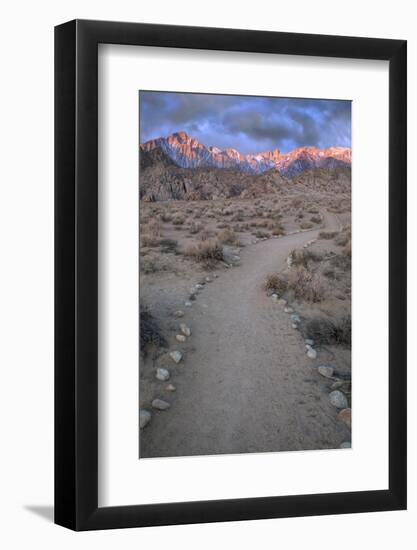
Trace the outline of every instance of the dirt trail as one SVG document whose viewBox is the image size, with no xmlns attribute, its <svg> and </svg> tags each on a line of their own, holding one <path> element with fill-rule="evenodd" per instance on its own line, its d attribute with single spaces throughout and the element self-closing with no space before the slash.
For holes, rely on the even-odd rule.
<svg viewBox="0 0 417 550">
<path fill-rule="evenodd" d="M 170 411 L 153 414 L 151 425 L 141 433 L 141 457 L 168 456 L 337 448 L 343 440 L 350 439 L 349 431 L 337 418 L 337 410 L 330 405 L 325 380 L 312 368 L 322 363 L 319 352 L 317 360 L 307 358 L 303 339 L 299 332 L 291 327 L 291 318 L 280 304 L 274 303 L 262 288 L 266 274 L 283 269 L 289 253 L 317 236 L 319 230 L 312 230 L 262 242 L 244 248 L 241 253 L 241 266 L 227 270 L 211 283 L 206 285 L 191 308 L 187 308 L 185 321 L 192 328 L 192 335 L 184 348 L 185 357 Z M 340 224 L 335 216 L 327 213 L 325 217 L 326 231 L 338 230 Z"/>
</svg>

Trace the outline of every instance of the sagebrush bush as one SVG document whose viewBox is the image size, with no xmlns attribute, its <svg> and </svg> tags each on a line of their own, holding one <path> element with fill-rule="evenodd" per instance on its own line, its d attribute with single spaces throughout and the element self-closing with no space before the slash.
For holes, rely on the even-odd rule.
<svg viewBox="0 0 417 550">
<path fill-rule="evenodd" d="M 178 245 L 178 241 L 177 241 L 173 239 L 165 238 L 166 239 L 162 239 L 158 242 L 161 247 L 161 252 L 165 253 L 172 252 L 177 252 Z"/>
<path fill-rule="evenodd" d="M 155 247 L 159 245 L 159 238 L 146 233 L 142 233 L 141 236 L 141 246 L 144 247 Z"/>
<path fill-rule="evenodd" d="M 278 274 L 272 274 L 267 276 L 264 286 L 265 290 L 275 292 L 273 293 L 283 294 L 287 289 L 288 284 L 286 278 Z"/>
<path fill-rule="evenodd" d="M 311 222 L 316 224 L 321 223 L 322 220 L 320 216 L 312 216 L 310 219 Z"/>
<path fill-rule="evenodd" d="M 313 339 L 315 343 L 320 344 L 335 345 L 339 345 L 347 347 L 351 346 L 351 314 L 347 314 L 338 318 L 323 316 L 311 318 L 305 322 L 302 328 L 303 335 L 307 338 Z"/>
<path fill-rule="evenodd" d="M 190 227 L 190 233 L 192 234 L 196 234 L 200 232 L 202 230 L 203 226 L 201 223 L 196 222 L 192 222 L 192 223 Z"/>
<path fill-rule="evenodd" d="M 168 212 L 163 212 L 160 216 L 161 221 L 165 223 L 168 223 L 172 221 L 172 215 Z"/>
<path fill-rule="evenodd" d="M 173 225 L 175 226 L 179 226 L 184 224 L 185 222 L 185 218 L 181 216 L 176 216 L 172 221 Z"/>
<path fill-rule="evenodd" d="M 303 222 L 300 224 L 300 228 L 305 230 L 307 229 L 311 229 L 313 226 L 314 225 L 310 222 Z"/>
<path fill-rule="evenodd" d="M 297 268 L 292 270 L 289 275 L 287 288 L 293 291 L 296 298 L 315 303 L 323 300 L 325 293 L 323 281 L 322 277 L 319 274 L 311 272 L 302 266 L 298 266 Z"/>
<path fill-rule="evenodd" d="M 323 260 L 323 254 L 309 249 L 303 249 L 299 250 L 294 250 L 292 253 L 292 262 L 295 266 L 299 265 L 308 268 L 309 262 L 319 262 Z"/>
<path fill-rule="evenodd" d="M 157 322 L 153 316 L 142 306 L 140 308 L 140 350 L 144 354 L 148 345 L 153 344 L 157 346 L 166 346 L 166 341 L 162 334 L 161 330 Z"/>
<path fill-rule="evenodd" d="M 205 262 L 215 262 L 224 260 L 223 249 L 219 242 L 215 239 L 208 239 L 210 240 L 203 241 L 195 245 L 190 246 L 185 250 L 185 255 L 193 258 L 198 261 Z"/>
<path fill-rule="evenodd" d="M 260 239 L 264 238 L 268 238 L 270 237 L 270 233 L 266 231 L 260 230 L 259 230 L 254 233 L 255 237 Z"/>
<path fill-rule="evenodd" d="M 285 231 L 283 226 L 279 223 L 276 223 L 275 225 L 274 223 L 271 229 L 272 235 L 277 236 L 281 236 L 285 235 Z"/>
<path fill-rule="evenodd" d="M 227 228 L 223 229 L 218 233 L 217 238 L 220 243 L 227 244 L 236 244 L 237 240 L 237 237 L 233 229 L 225 227 Z"/>
<path fill-rule="evenodd" d="M 320 232 L 318 236 L 320 238 L 318 239 L 328 240 L 332 239 L 339 233 L 335 232 L 330 232 L 322 231 L 324 232 Z"/>
</svg>

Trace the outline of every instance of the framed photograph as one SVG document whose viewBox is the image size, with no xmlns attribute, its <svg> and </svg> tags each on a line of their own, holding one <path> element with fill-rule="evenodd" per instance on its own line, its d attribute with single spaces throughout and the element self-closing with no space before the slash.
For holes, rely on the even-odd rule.
<svg viewBox="0 0 417 550">
<path fill-rule="evenodd" d="M 86 530 L 406 509 L 406 41 L 395 40 L 77 20 L 55 28 L 55 305 L 55 523 L 76 530 Z"/>
</svg>

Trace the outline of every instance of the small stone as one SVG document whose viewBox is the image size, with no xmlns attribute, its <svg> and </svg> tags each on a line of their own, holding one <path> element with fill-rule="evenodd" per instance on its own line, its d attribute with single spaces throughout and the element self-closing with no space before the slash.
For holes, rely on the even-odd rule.
<svg viewBox="0 0 417 550">
<path fill-rule="evenodd" d="M 205 280 L 206 280 L 207 283 L 211 283 L 212 281 L 212 280 L 208 275 Z"/>
<path fill-rule="evenodd" d="M 199 283 L 195 285 L 195 287 L 198 291 L 199 290 L 204 288 L 204 285 Z"/>
<path fill-rule="evenodd" d="M 271 297 L 273 301 L 277 301 L 278 299 L 278 295 L 276 294 L 272 294 Z"/>
<path fill-rule="evenodd" d="M 305 339 L 305 344 L 308 345 L 312 346 L 314 345 L 314 341 L 311 339 Z"/>
<path fill-rule="evenodd" d="M 287 303 L 287 301 L 285 299 L 281 298 L 280 300 L 279 298 L 279 302 L 280 304 L 285 306 Z"/>
<path fill-rule="evenodd" d="M 169 353 L 169 355 L 173 360 L 175 363 L 179 363 L 181 360 L 183 356 L 181 352 L 177 350 Z"/>
<path fill-rule="evenodd" d="M 347 408 L 341 410 L 338 415 L 338 418 L 342 421 L 350 428 L 351 428 L 351 408 Z"/>
<path fill-rule="evenodd" d="M 182 310 L 178 310 L 174 312 L 174 316 L 177 318 L 185 317 L 183 316 L 185 315 L 184 312 Z"/>
<path fill-rule="evenodd" d="M 329 398 L 332 405 L 339 409 L 343 409 L 347 408 L 348 404 L 346 396 L 340 391 L 338 390 L 334 390 L 329 394 Z"/>
<path fill-rule="evenodd" d="M 176 387 L 172 384 L 171 383 L 166 386 L 166 390 L 172 392 L 176 391 Z"/>
<path fill-rule="evenodd" d="M 342 442 L 339 447 L 341 449 L 345 449 L 349 448 L 350 450 L 351 446 L 351 442 L 349 441 L 345 441 L 347 442 Z"/>
<path fill-rule="evenodd" d="M 165 381 L 169 380 L 170 376 L 170 374 L 168 370 L 164 368 L 160 367 L 161 368 L 157 368 L 156 373 L 156 377 L 158 380 Z"/>
<path fill-rule="evenodd" d="M 191 336 L 191 329 L 184 323 L 180 323 L 180 329 L 182 333 L 186 336 Z"/>
<path fill-rule="evenodd" d="M 189 301 L 186 301 L 184 305 L 186 306 L 184 307 L 191 307 L 192 305 L 193 304 Z"/>
<path fill-rule="evenodd" d="M 190 294 L 189 299 L 191 301 L 195 301 L 197 296 L 195 295 L 197 294 L 194 293 Z"/>
<path fill-rule="evenodd" d="M 175 337 L 177 341 L 182 342 L 182 343 L 186 341 L 186 337 L 185 336 L 181 334 L 177 334 L 176 337 Z"/>
<path fill-rule="evenodd" d="M 292 323 L 292 328 L 294 329 L 298 329 L 298 325 L 296 323 Z"/>
<path fill-rule="evenodd" d="M 337 380 L 331 385 L 331 389 L 334 390 L 343 388 L 347 390 L 350 390 L 351 384 L 350 380 Z"/>
<path fill-rule="evenodd" d="M 332 378 L 334 371 L 333 367 L 329 366 L 324 366 L 322 365 L 318 367 L 318 373 L 324 377 L 328 378 Z"/>
<path fill-rule="evenodd" d="M 170 408 L 170 404 L 167 402 L 160 399 L 154 399 L 152 402 L 152 407 L 158 410 L 164 411 Z"/>
<path fill-rule="evenodd" d="M 301 319 L 299 315 L 297 314 L 293 314 L 292 313 L 291 318 L 294 323 L 300 323 Z"/>
<path fill-rule="evenodd" d="M 214 273 L 213 276 L 214 278 L 218 278 L 218 274 L 216 273 Z"/>
<path fill-rule="evenodd" d="M 284 309 L 285 313 L 293 313 L 294 311 L 292 307 L 285 307 Z"/>
<path fill-rule="evenodd" d="M 141 409 L 139 412 L 139 423 L 140 429 L 142 429 L 150 422 L 151 418 L 151 413 L 148 411 L 144 409 Z"/>
<path fill-rule="evenodd" d="M 311 359 L 315 359 L 317 358 L 317 354 L 316 350 L 312 349 L 308 349 L 307 354 L 307 356 Z"/>
</svg>

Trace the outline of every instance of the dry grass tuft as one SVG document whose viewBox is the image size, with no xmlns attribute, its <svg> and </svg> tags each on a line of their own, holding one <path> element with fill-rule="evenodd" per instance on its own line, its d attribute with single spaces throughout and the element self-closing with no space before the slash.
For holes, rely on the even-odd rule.
<svg viewBox="0 0 417 550">
<path fill-rule="evenodd" d="M 328 232 L 322 231 L 324 232 L 320 232 L 318 236 L 319 239 L 328 240 L 332 239 L 339 233 L 335 232 Z"/>
<path fill-rule="evenodd" d="M 265 290 L 273 292 L 280 294 L 282 294 L 287 290 L 288 284 L 287 280 L 279 274 L 272 274 L 267 277 L 264 286 Z"/>
<path fill-rule="evenodd" d="M 293 265 L 298 266 L 303 266 L 304 268 L 308 268 L 310 262 L 319 262 L 323 260 L 323 256 L 321 253 L 314 251 L 310 249 L 302 249 L 300 250 L 294 250 L 292 253 Z"/>
<path fill-rule="evenodd" d="M 140 308 L 140 349 L 142 353 L 146 353 L 146 349 L 149 345 L 153 344 L 159 347 L 162 346 L 166 346 L 166 341 L 162 334 L 159 326 L 157 322 L 154 318 L 142 305 Z"/>
<path fill-rule="evenodd" d="M 211 263 L 224 260 L 223 252 L 223 248 L 216 239 L 210 239 L 191 246 L 186 249 L 185 254 L 186 256 L 191 257 L 198 261 L 202 262 Z"/>
<path fill-rule="evenodd" d="M 349 314 L 336 319 L 323 316 L 311 318 L 304 323 L 302 330 L 305 337 L 313 339 L 315 343 L 320 344 L 332 345 L 333 344 L 347 347 L 351 347 L 351 315 Z"/>
<path fill-rule="evenodd" d="M 227 244 L 232 244 L 230 245 L 236 244 L 238 240 L 236 235 L 233 229 L 229 228 L 224 228 L 226 229 L 223 229 L 218 233 L 217 238 L 220 243 Z"/>
<path fill-rule="evenodd" d="M 290 272 L 288 279 L 288 290 L 292 290 L 296 298 L 304 300 L 308 302 L 315 303 L 322 301 L 325 295 L 325 286 L 322 278 L 318 273 L 313 273 L 302 266 L 299 266 Z"/>
</svg>

